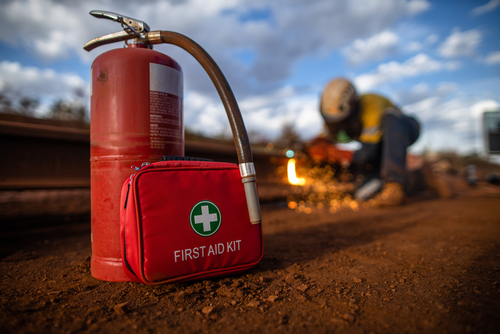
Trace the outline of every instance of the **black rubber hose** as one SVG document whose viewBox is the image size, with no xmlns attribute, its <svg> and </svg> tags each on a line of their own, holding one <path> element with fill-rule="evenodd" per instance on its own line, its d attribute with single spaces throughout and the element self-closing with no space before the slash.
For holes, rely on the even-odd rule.
<svg viewBox="0 0 500 334">
<path fill-rule="evenodd" d="M 254 161 L 252 155 L 248 137 L 237 102 L 229 85 L 221 70 L 212 58 L 201 46 L 191 39 L 179 33 L 168 31 L 160 31 L 160 36 L 163 43 L 175 45 L 185 50 L 193 56 L 201 65 L 210 77 L 218 92 L 226 111 L 232 131 L 238 157 L 239 163 L 250 163 Z"/>
</svg>

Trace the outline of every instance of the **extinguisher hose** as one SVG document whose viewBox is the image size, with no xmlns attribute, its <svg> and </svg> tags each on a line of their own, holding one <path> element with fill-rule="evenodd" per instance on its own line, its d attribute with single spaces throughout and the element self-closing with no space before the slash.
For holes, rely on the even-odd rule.
<svg viewBox="0 0 500 334">
<path fill-rule="evenodd" d="M 232 131 L 237 153 L 242 181 L 244 185 L 247 203 L 251 222 L 255 224 L 261 223 L 261 214 L 257 191 L 255 182 L 256 180 L 252 154 L 248 137 L 239 108 L 233 93 L 227 81 L 219 67 L 208 53 L 199 45 L 194 41 L 186 36 L 175 32 L 167 31 L 160 31 L 160 38 L 163 43 L 175 45 L 183 49 L 192 55 L 201 65 L 205 70 L 213 82 L 225 108 Z M 157 37 L 158 30 L 154 32 L 149 32 L 148 35 Z"/>
</svg>

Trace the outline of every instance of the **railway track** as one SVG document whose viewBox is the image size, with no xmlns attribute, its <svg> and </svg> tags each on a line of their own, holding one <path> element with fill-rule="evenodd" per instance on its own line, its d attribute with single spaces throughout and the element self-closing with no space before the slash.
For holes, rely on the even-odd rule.
<svg viewBox="0 0 500 334">
<path fill-rule="evenodd" d="M 42 124 L 32 124 L 0 120 L 0 156 L 4 159 L 0 166 L 0 217 L 12 218 L 36 215 L 53 214 L 88 213 L 90 209 L 90 130 Z M 253 151 L 255 167 L 258 177 L 259 196 L 263 203 L 282 199 L 282 186 L 275 182 L 274 172 L 277 167 L 285 164 L 287 160 L 283 151 L 271 150 L 254 146 Z M 211 142 L 185 141 L 185 155 L 227 162 L 237 163 L 235 146 Z"/>
</svg>

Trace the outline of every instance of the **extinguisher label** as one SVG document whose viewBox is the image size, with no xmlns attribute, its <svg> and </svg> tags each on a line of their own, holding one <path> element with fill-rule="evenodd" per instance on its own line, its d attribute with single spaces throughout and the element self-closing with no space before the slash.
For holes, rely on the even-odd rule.
<svg viewBox="0 0 500 334">
<path fill-rule="evenodd" d="M 164 65 L 154 63 L 150 63 L 150 90 L 160 92 L 166 93 L 177 96 L 182 97 L 183 94 L 182 89 L 182 73 L 178 70 L 174 68 Z"/>
<path fill-rule="evenodd" d="M 182 142 L 183 132 L 182 115 L 181 117 L 182 107 L 182 74 L 180 71 L 168 66 L 154 63 L 150 63 L 150 147 L 153 149 L 162 149 L 169 144 L 175 144 Z"/>
</svg>

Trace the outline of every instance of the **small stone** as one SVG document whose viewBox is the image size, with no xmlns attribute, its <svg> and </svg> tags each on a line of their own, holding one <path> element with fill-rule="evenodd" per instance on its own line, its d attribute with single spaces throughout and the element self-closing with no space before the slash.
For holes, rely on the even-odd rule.
<svg viewBox="0 0 500 334">
<path fill-rule="evenodd" d="M 234 288 L 236 288 L 240 287 L 243 283 L 244 282 L 240 279 L 235 279 L 232 284 L 231 286 Z"/>
<path fill-rule="evenodd" d="M 202 314 L 207 315 L 208 315 L 212 312 L 214 308 L 211 306 L 206 306 L 202 309 L 201 313 L 202 311 Z"/>
<path fill-rule="evenodd" d="M 174 298 L 175 303 L 176 302 L 180 302 L 184 300 L 185 298 L 186 293 L 184 291 L 180 291 Z"/>
<path fill-rule="evenodd" d="M 99 311 L 100 309 L 101 311 L 101 307 L 99 306 L 96 306 L 92 307 L 87 310 L 87 314 L 88 314 Z"/>
<path fill-rule="evenodd" d="M 231 306 L 232 304 L 233 306 L 236 305 L 237 302 L 234 300 L 232 300 L 231 302 Z"/>
<path fill-rule="evenodd" d="M 289 284 L 293 282 L 295 279 L 292 275 L 290 275 L 285 278 L 285 282 L 289 283 Z"/>
<path fill-rule="evenodd" d="M 331 323 L 332 322 L 335 324 L 339 325 L 343 325 L 345 324 L 345 320 L 337 317 L 335 317 L 331 319 Z"/>
<path fill-rule="evenodd" d="M 126 306 L 128 303 L 129 302 L 125 302 L 114 306 L 113 308 L 116 314 L 120 316 L 125 314 L 126 312 Z"/>
<path fill-rule="evenodd" d="M 350 302 L 349 305 L 351 308 L 355 310 L 359 310 L 359 306 L 356 304 L 352 302 Z"/>
<path fill-rule="evenodd" d="M 242 290 L 237 290 L 235 294 L 235 296 L 238 300 L 239 299 L 243 298 L 244 295 Z"/>
<path fill-rule="evenodd" d="M 353 279 L 355 283 L 362 283 L 363 280 L 359 278 L 354 277 Z"/>
<path fill-rule="evenodd" d="M 267 299 L 267 301 L 274 303 L 279 297 L 275 295 L 270 295 Z"/>
<path fill-rule="evenodd" d="M 177 310 L 180 314 L 184 309 L 183 308 L 178 308 Z"/>
<path fill-rule="evenodd" d="M 302 292 L 304 292 L 308 289 L 308 285 L 303 284 L 299 286 L 298 285 L 297 290 L 298 290 Z"/>
<path fill-rule="evenodd" d="M 260 302 L 255 300 L 252 300 L 246 305 L 253 308 L 257 308 L 260 304 Z"/>
<path fill-rule="evenodd" d="M 229 288 L 225 286 L 223 286 L 216 290 L 216 293 L 222 296 L 224 296 L 231 299 L 234 297 L 234 292 Z"/>
<path fill-rule="evenodd" d="M 347 321 L 352 323 L 353 322 L 357 319 L 356 318 L 354 314 L 350 313 L 347 313 L 343 315 L 342 318 Z"/>
<path fill-rule="evenodd" d="M 278 324 L 287 324 L 288 322 L 288 316 L 284 315 L 282 316 L 281 316 L 278 322 Z"/>
</svg>

